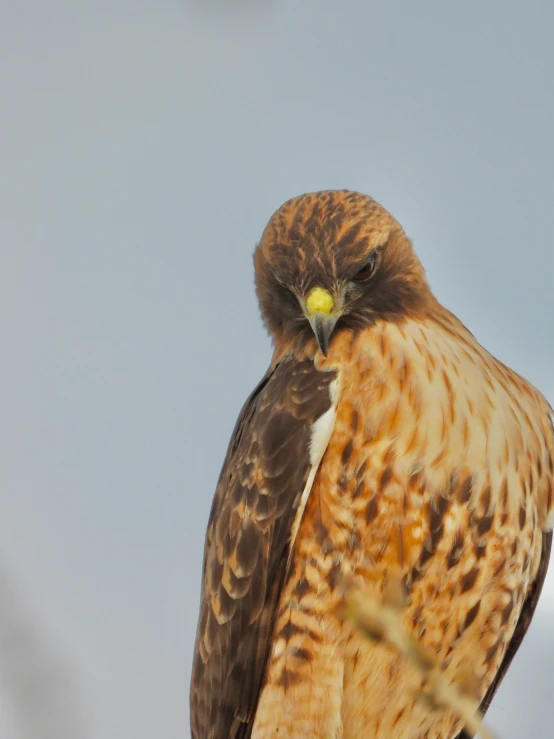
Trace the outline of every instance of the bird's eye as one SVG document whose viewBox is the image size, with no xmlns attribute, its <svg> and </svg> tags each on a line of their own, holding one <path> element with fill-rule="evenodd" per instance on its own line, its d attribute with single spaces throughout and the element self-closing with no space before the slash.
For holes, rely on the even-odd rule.
<svg viewBox="0 0 554 739">
<path fill-rule="evenodd" d="M 372 254 L 364 265 L 353 277 L 353 281 L 358 282 L 362 282 L 368 280 L 374 273 L 376 269 L 377 265 L 377 254 Z"/>
</svg>

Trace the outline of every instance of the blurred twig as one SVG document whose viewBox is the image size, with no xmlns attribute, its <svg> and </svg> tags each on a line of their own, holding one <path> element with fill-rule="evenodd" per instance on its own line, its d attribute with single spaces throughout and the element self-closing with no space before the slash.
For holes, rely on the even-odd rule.
<svg viewBox="0 0 554 739">
<path fill-rule="evenodd" d="M 344 604 L 347 616 L 351 621 L 365 636 L 373 641 L 384 644 L 404 657 L 424 678 L 424 689 L 415 695 L 416 699 L 425 703 L 434 710 L 450 710 L 461 720 L 468 731 L 474 734 L 479 733 L 483 739 L 493 739 L 492 734 L 482 725 L 482 717 L 479 711 L 479 701 L 473 697 L 471 681 L 468 676 L 460 675 L 455 683 L 451 684 L 445 677 L 434 655 L 404 629 L 402 625 L 403 599 L 400 589 L 389 588 L 381 602 L 373 600 L 359 587 L 349 583 L 345 587 Z"/>
</svg>

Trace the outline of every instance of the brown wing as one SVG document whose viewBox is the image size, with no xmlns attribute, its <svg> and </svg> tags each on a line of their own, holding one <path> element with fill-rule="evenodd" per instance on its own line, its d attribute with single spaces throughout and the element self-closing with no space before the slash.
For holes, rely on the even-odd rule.
<svg viewBox="0 0 554 739">
<path fill-rule="evenodd" d="M 497 691 L 510 666 L 513 659 L 518 650 L 529 627 L 538 603 L 547 571 L 552 545 L 553 532 L 543 533 L 541 559 L 536 578 L 525 601 L 513 635 L 498 671 L 481 704 L 480 708 L 483 714 L 488 710 Z M 458 734 L 457 739 L 473 739 L 473 735 L 468 733 L 465 730 Z"/>
<path fill-rule="evenodd" d="M 191 729 L 193 739 L 246 739 L 250 734 L 268 655 L 275 607 L 283 582 L 294 515 L 310 471 L 309 444 L 313 424 L 331 405 L 329 384 L 335 379 L 335 372 L 317 372 L 312 361 L 289 358 L 267 374 L 246 402 L 235 427 L 216 490 L 208 525 L 205 545 L 201 602 L 190 693 Z"/>
</svg>

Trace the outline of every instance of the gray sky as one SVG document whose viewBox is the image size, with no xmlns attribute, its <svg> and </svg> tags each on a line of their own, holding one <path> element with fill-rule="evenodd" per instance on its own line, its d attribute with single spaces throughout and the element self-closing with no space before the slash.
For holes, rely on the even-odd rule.
<svg viewBox="0 0 554 739">
<path fill-rule="evenodd" d="M 309 190 L 343 186 L 372 194 L 400 220 L 415 243 L 437 296 L 469 326 L 485 346 L 532 381 L 554 402 L 553 255 L 554 121 L 554 5 L 549 2 L 387 2 L 321 0 L 221 3 L 131 0 L 26 0 L 0 0 L 0 329 L 4 360 L 0 369 L 1 445 L 0 584 L 27 626 L 0 642 L 0 663 L 25 653 L 18 663 L 28 680 L 12 680 L 15 670 L 0 671 L 0 735 L 37 739 L 36 723 L 20 714 L 27 697 L 36 715 L 43 709 L 32 686 L 37 674 L 52 674 L 48 728 L 61 739 L 74 738 L 78 721 L 92 739 L 178 739 L 188 735 L 188 682 L 197 612 L 201 558 L 206 518 L 228 439 L 241 404 L 267 367 L 271 348 L 259 322 L 252 281 L 251 253 L 269 216 L 288 197 Z M 551 690 L 529 690 L 533 665 L 545 675 L 554 670 L 554 576 L 551 572 L 536 624 L 488 720 L 507 739 L 521 737 L 531 705 L 538 716 L 533 736 L 547 738 L 554 714 Z M 68 681 L 76 702 L 71 718 L 62 715 Z"/>
</svg>

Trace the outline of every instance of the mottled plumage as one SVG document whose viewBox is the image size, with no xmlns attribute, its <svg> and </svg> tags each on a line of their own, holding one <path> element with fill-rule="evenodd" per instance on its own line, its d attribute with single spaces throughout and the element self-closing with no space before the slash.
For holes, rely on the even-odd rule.
<svg viewBox="0 0 554 739">
<path fill-rule="evenodd" d="M 485 711 L 530 623 L 548 565 L 554 515 L 554 432 L 550 406 L 535 388 L 483 349 L 469 331 L 434 298 L 413 248 L 399 224 L 370 197 L 345 191 L 330 191 L 293 198 L 273 214 L 255 254 L 256 284 L 263 317 L 276 345 L 270 369 L 239 415 L 217 488 L 206 537 L 201 608 L 191 686 L 192 739 L 256 739 L 283 738 L 467 739 L 457 718 L 448 713 L 434 712 L 413 698 L 421 680 L 404 658 L 361 637 L 339 610 L 343 577 L 356 577 L 377 599 L 392 580 L 402 582 L 407 597 L 404 626 L 437 656 L 448 680 L 471 669 Z"/>
</svg>

